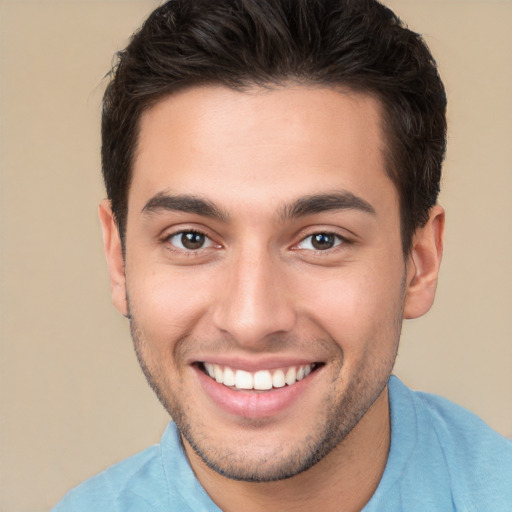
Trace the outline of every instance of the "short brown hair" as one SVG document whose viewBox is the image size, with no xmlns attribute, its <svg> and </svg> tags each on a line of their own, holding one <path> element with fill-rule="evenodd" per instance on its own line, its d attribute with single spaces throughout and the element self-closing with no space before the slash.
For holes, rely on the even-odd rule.
<svg viewBox="0 0 512 512">
<path fill-rule="evenodd" d="M 343 87 L 373 95 L 382 102 L 387 148 L 387 172 L 397 189 L 400 202 L 403 253 L 409 252 L 414 231 L 427 221 L 430 209 L 437 201 L 446 143 L 446 95 L 434 60 L 421 36 L 408 29 L 392 11 L 375 0 L 170 0 L 152 13 L 124 50 L 120 52 L 104 97 L 102 124 L 102 170 L 107 191 L 123 242 L 126 227 L 127 203 L 134 154 L 137 143 L 139 119 L 143 111 L 165 96 L 182 89 L 199 85 L 218 84 L 237 89 L 243 89 L 255 85 L 270 86 L 292 81 L 334 87 Z"/>
</svg>

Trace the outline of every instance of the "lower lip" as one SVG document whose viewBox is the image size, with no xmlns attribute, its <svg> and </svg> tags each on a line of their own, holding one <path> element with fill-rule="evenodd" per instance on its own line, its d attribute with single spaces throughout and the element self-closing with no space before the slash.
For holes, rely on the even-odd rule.
<svg viewBox="0 0 512 512">
<path fill-rule="evenodd" d="M 198 368 L 194 368 L 198 376 L 201 385 L 205 392 L 213 401 L 217 405 L 226 412 L 238 416 L 246 418 L 264 418 L 273 416 L 284 411 L 292 405 L 307 389 L 315 378 L 319 370 L 314 371 L 305 378 L 290 386 L 286 386 L 262 392 L 252 391 L 237 391 L 218 383 Z"/>
</svg>

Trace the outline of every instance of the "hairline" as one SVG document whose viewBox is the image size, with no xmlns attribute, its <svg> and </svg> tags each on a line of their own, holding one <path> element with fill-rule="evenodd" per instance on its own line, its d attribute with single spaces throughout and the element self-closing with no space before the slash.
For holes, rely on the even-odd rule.
<svg viewBox="0 0 512 512">
<path fill-rule="evenodd" d="M 236 84 L 230 83 L 225 80 L 203 80 L 171 86 L 168 91 L 149 96 L 140 104 L 134 125 L 132 150 L 129 156 L 128 178 L 124 197 L 122 203 L 124 209 L 122 213 L 123 225 L 115 218 L 120 236 L 123 251 L 125 255 L 126 237 L 126 232 L 128 217 L 129 196 L 134 172 L 134 168 L 138 153 L 141 130 L 141 121 L 145 113 L 158 104 L 173 96 L 193 89 L 217 87 L 223 87 L 241 93 L 247 93 L 258 90 L 265 91 L 270 91 L 289 88 L 294 86 L 321 89 L 329 89 L 341 94 L 366 96 L 375 100 L 378 108 L 379 129 L 382 143 L 381 152 L 384 165 L 384 171 L 394 186 L 399 202 L 399 215 L 402 250 L 404 258 L 408 256 L 412 248 L 412 238 L 415 232 L 422 226 L 418 225 L 411 231 L 406 239 L 405 215 L 402 192 L 399 188 L 400 181 L 398 168 L 396 168 L 393 139 L 395 135 L 393 128 L 390 124 L 390 110 L 384 95 L 379 93 L 376 89 L 368 86 L 358 88 L 348 80 L 335 83 L 328 83 L 309 78 L 302 78 L 292 76 L 261 81 L 250 79 Z"/>
</svg>

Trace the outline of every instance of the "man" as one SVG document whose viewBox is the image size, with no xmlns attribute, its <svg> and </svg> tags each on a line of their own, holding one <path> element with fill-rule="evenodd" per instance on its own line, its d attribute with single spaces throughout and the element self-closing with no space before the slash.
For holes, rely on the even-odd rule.
<svg viewBox="0 0 512 512">
<path fill-rule="evenodd" d="M 368 0 L 191 0 L 166 2 L 151 15 L 120 57 L 104 99 L 102 159 L 108 199 L 99 206 L 115 307 L 129 319 L 136 352 L 148 381 L 173 419 L 159 444 L 113 467 L 70 492 L 54 510 L 284 511 L 512 511 L 512 445 L 468 412 L 440 398 L 413 392 L 391 375 L 399 341 L 402 319 L 423 316 L 433 303 L 443 243 L 444 211 L 437 203 L 446 132 L 444 88 L 426 44 L 381 4 Z"/>
</svg>

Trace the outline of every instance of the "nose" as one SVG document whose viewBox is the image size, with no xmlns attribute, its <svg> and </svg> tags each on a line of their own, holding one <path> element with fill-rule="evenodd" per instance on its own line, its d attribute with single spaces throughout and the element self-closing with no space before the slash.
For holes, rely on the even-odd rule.
<svg viewBox="0 0 512 512">
<path fill-rule="evenodd" d="M 246 251 L 245 253 L 237 254 L 230 263 L 227 278 L 221 282 L 222 292 L 214 307 L 213 320 L 216 328 L 236 340 L 237 344 L 247 349 L 260 350 L 271 340 L 274 335 L 288 333 L 293 329 L 296 321 L 296 315 L 292 302 L 292 298 L 286 285 L 285 272 L 283 268 L 284 263 L 265 251 Z"/>
</svg>

